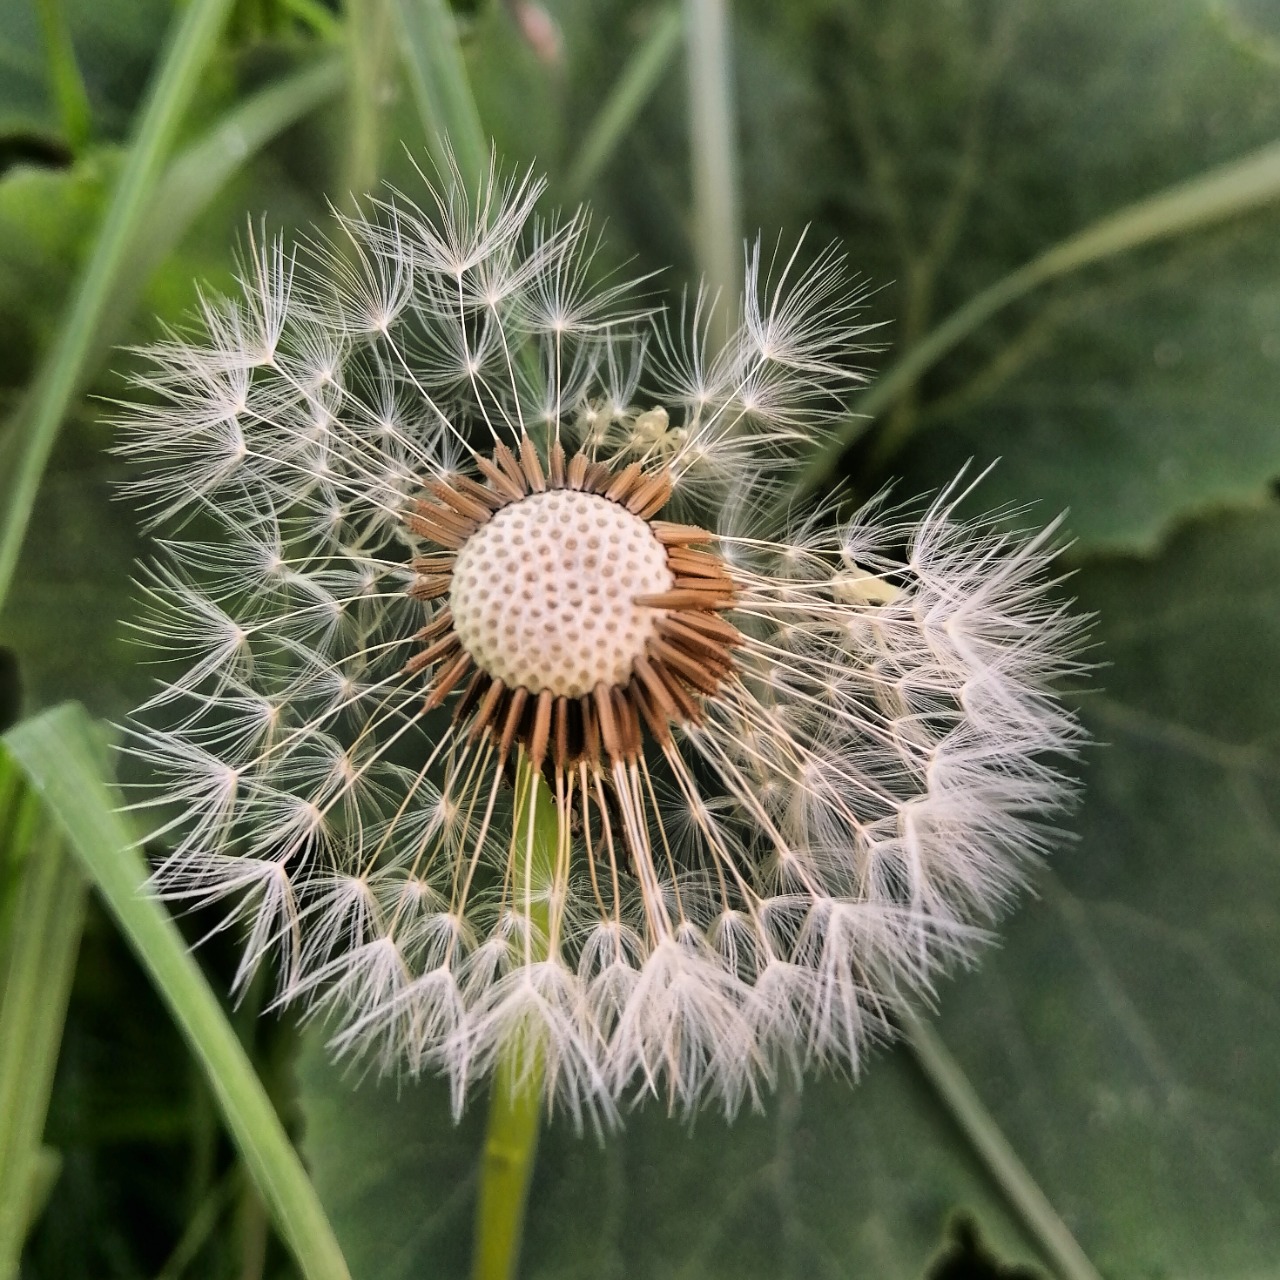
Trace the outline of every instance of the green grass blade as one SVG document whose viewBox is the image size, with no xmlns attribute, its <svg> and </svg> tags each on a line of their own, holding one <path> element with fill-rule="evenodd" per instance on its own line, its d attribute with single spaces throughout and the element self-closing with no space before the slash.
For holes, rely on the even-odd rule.
<svg viewBox="0 0 1280 1280">
<path fill-rule="evenodd" d="M 123 259 L 109 305 L 104 310 L 83 365 L 86 380 L 92 376 L 109 350 L 120 341 L 146 282 L 239 169 L 271 141 L 316 108 L 338 96 L 344 83 L 344 65 L 339 54 L 291 73 L 251 95 L 226 112 L 211 128 L 175 156 L 159 181 Z"/>
<path fill-rule="evenodd" d="M 16 902 L 25 860 L 32 844 L 39 813 L 38 800 L 31 793 L 21 772 L 6 752 L 0 748 L 0 966 L 7 952 L 9 935 L 16 913 Z"/>
<path fill-rule="evenodd" d="M 1103 1280 L 1018 1156 L 969 1081 L 932 1027 L 909 1011 L 903 1016 L 903 1035 L 917 1065 L 1000 1190 L 1061 1280 Z"/>
<path fill-rule="evenodd" d="M 646 37 L 634 52 L 592 123 L 570 168 L 565 186 L 566 193 L 571 200 L 581 199 L 598 177 L 662 80 L 679 46 L 684 26 L 682 9 L 672 6 L 658 15 Z"/>
<path fill-rule="evenodd" d="M 131 260 L 155 264 L 170 251 L 237 170 L 275 138 L 317 108 L 338 95 L 344 83 L 343 59 L 338 54 L 298 69 L 254 93 L 226 112 L 205 134 L 174 157 L 158 184 L 138 238 L 146 258 Z"/>
<path fill-rule="evenodd" d="M 348 1271 L 331 1228 L 300 1161 L 245 1052 L 171 918 L 160 903 L 145 892 L 146 866 L 98 769 L 96 727 L 79 704 L 66 704 L 16 726 L 5 738 L 6 745 L 29 779 L 170 1009 L 176 1023 L 206 1075 L 234 1142 L 283 1239 L 292 1251 L 305 1280 L 350 1280 Z"/>
<path fill-rule="evenodd" d="M 340 43 L 344 35 L 342 22 L 323 4 L 322 0 L 282 0 L 282 9 L 308 27 L 319 38 L 331 43 Z"/>
<path fill-rule="evenodd" d="M 717 338 L 723 343 L 735 327 L 742 279 L 737 147 L 733 107 L 730 38 L 727 0 L 684 0 L 687 77 L 688 82 L 695 240 L 699 268 L 712 295 L 717 298 Z"/>
<path fill-rule="evenodd" d="M 21 414 L 24 434 L 13 473 L 5 489 L 0 520 L 0 608 L 8 592 L 41 480 L 62 420 L 83 381 L 84 365 L 94 346 L 96 334 L 136 228 L 143 217 L 162 166 L 203 69 L 215 46 L 233 0 L 193 0 L 181 11 L 140 115 L 135 133 L 90 256 L 59 329 L 34 382 L 28 407 Z"/>
<path fill-rule="evenodd" d="M 446 0 L 393 0 L 405 68 L 433 158 L 443 173 L 451 155 L 468 187 L 474 188 L 482 179 L 489 164 L 489 147 L 471 87 L 453 13 Z"/>
<path fill-rule="evenodd" d="M 47 1182 L 48 1160 L 41 1143 L 84 918 L 85 881 L 48 824 L 19 822 L 10 829 L 27 847 L 4 849 L 5 865 L 19 864 L 19 873 L 8 889 L 13 895 L 12 919 L 0 965 L 3 995 L 0 1001 L 0 1280 L 17 1276 L 20 1255 L 31 1221 L 41 1202 L 41 1178 Z M 14 796 L 15 804 L 24 808 L 22 797 Z"/>
<path fill-rule="evenodd" d="M 105 328 L 113 335 L 102 347 L 111 346 L 133 309 L 131 301 L 162 260 L 180 243 L 188 230 L 238 170 L 275 138 L 317 108 L 338 96 L 344 84 L 345 70 L 340 54 L 294 71 L 251 95 L 226 112 L 208 131 L 174 157 L 158 183 L 146 213 L 130 245 Z"/>
<path fill-rule="evenodd" d="M 43 33 L 50 85 L 65 139 L 73 154 L 78 153 L 89 139 L 91 128 L 91 110 L 88 96 L 76 57 L 61 0 L 36 0 Z"/>
<path fill-rule="evenodd" d="M 28 1193 L 25 1211 L 28 1237 L 45 1208 L 63 1168 L 63 1157 L 59 1151 L 46 1145 L 41 1145 L 36 1152 L 32 1164 L 32 1172 L 28 1184 Z"/>
<path fill-rule="evenodd" d="M 354 210 L 362 197 L 373 189 L 379 176 L 383 156 L 387 82 L 394 82 L 394 61 L 396 54 L 391 0 L 346 0 L 346 55 L 348 76 L 346 140 L 341 190 L 348 198 L 348 206 Z"/>
<path fill-rule="evenodd" d="M 795 484 L 798 495 L 813 491 L 831 474 L 843 450 L 938 361 L 1000 310 L 1046 283 L 1113 256 L 1163 240 L 1195 232 L 1280 200 L 1280 144 L 1273 144 L 1119 210 L 1056 245 L 973 297 L 906 353 L 853 405 L 851 418 L 818 450 Z M 882 435 L 874 450 L 873 463 L 882 464 L 901 446 L 906 430 Z"/>
</svg>

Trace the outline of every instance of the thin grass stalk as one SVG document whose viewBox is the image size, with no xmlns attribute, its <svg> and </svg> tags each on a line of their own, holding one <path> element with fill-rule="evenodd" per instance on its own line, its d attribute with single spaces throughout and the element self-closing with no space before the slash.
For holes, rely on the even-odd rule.
<svg viewBox="0 0 1280 1280">
<path fill-rule="evenodd" d="M 728 340 L 737 319 L 741 286 L 740 248 L 741 244 L 737 149 L 733 102 L 730 27 L 727 0 L 684 0 L 685 34 L 696 258 L 705 283 L 718 304 L 712 337 L 721 343 Z"/>
<path fill-rule="evenodd" d="M 17 914 L 17 902 L 25 861 L 34 841 L 35 828 L 39 820 L 39 803 L 28 787 L 20 770 L 5 751 L 0 750 L 0 973 L 8 952 L 10 932 Z"/>
<path fill-rule="evenodd" d="M 386 106 L 386 87 L 392 73 L 391 65 L 395 50 L 391 0 L 347 0 L 346 10 L 348 82 L 346 148 L 341 183 L 350 208 L 356 207 L 361 198 L 373 189 L 380 174 L 384 141 L 383 119 Z"/>
<path fill-rule="evenodd" d="M 335 55 L 292 72 L 248 97 L 222 115 L 211 128 L 177 154 L 165 170 L 127 252 L 109 308 L 104 314 L 85 368 L 95 370 L 107 352 L 120 340 L 141 292 L 152 275 L 236 173 L 271 142 L 318 107 L 336 98 L 345 80 L 342 57 Z"/>
<path fill-rule="evenodd" d="M 489 161 L 489 146 L 471 86 L 454 14 L 446 0 L 394 0 L 402 58 L 429 149 L 441 174 L 455 163 L 466 186 L 474 190 L 486 172 Z"/>
<path fill-rule="evenodd" d="M 118 275 L 180 124 L 228 16 L 232 0 L 193 0 L 179 13 L 139 117 L 136 130 L 86 266 L 48 352 L 34 380 L 27 403 L 19 412 L 24 434 L 0 512 L 0 609 L 7 597 L 44 471 L 63 419 L 83 383 L 86 361 L 93 349 L 99 322 L 110 301 Z"/>
<path fill-rule="evenodd" d="M 1113 256 L 1207 228 L 1280 200 L 1280 144 L 1273 144 L 1127 206 L 1067 238 L 973 297 L 892 365 L 854 405 L 842 428 L 817 452 L 795 483 L 796 496 L 815 491 L 834 469 L 843 450 L 861 435 L 932 367 L 995 314 L 1044 285 Z M 872 466 L 882 466 L 904 444 L 912 425 L 905 420 L 892 430 L 885 430 L 873 449 Z"/>
<path fill-rule="evenodd" d="M 21 851 L 21 869 L 16 887 L 12 927 L 1 966 L 3 998 L 0 1002 L 0 1280 L 16 1277 L 23 1245 L 41 1200 L 40 1179 L 48 1164 L 41 1143 L 82 931 L 86 896 L 84 879 L 48 825 L 40 822 L 30 836 L 29 847 Z"/>
<path fill-rule="evenodd" d="M 78 153 L 89 140 L 92 123 L 91 107 L 71 38 L 62 0 L 36 0 L 41 24 L 49 73 L 49 81 L 58 110 L 59 122 L 67 144 L 73 155 Z"/>
<path fill-rule="evenodd" d="M 634 51 L 591 125 L 569 170 L 564 189 L 570 200 L 582 199 L 613 157 L 617 149 L 662 81 L 678 49 L 684 28 L 684 13 L 678 6 L 672 6 L 658 15 L 640 46 Z"/>
<path fill-rule="evenodd" d="M 284 11 L 306 26 L 321 39 L 334 44 L 341 43 L 345 35 L 343 24 L 321 0 L 280 0 Z"/>
<path fill-rule="evenodd" d="M 964 1138 L 982 1162 L 1006 1200 L 1054 1270 L 1059 1280 L 1103 1280 L 1015 1151 L 953 1057 L 931 1026 L 909 1011 L 902 1016 L 903 1037 L 920 1070 L 962 1132 Z"/>
<path fill-rule="evenodd" d="M 211 128 L 175 156 L 165 170 L 130 241 L 114 285 L 82 363 L 81 382 L 91 381 L 107 353 L 118 343 L 150 277 L 237 172 L 270 143 L 312 111 L 336 96 L 345 81 L 342 57 L 334 55 L 289 74 L 250 95 L 219 117 Z M 19 413 L 10 428 L 21 433 L 23 424 Z"/>
</svg>

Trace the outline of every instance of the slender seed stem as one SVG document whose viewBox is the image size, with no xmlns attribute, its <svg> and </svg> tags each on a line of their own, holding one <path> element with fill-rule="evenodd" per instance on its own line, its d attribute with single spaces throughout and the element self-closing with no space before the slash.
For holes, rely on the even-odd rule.
<svg viewBox="0 0 1280 1280">
<path fill-rule="evenodd" d="M 933 1029 L 911 1012 L 905 1012 L 901 1019 L 904 1038 L 920 1069 L 1019 1218 L 1061 1280 L 1102 1280 L 1099 1274 L 1013 1148 L 959 1066 Z"/>
<path fill-rule="evenodd" d="M 492 1087 L 487 1131 L 480 1169 L 472 1280 L 515 1280 L 519 1259 L 527 1201 L 537 1147 L 544 1076 L 541 1053 L 537 1045 L 518 1041 L 509 1046 L 498 1065 Z M 551 934 L 549 895 L 559 843 L 559 816 L 542 773 L 535 771 L 522 751 L 517 771 L 512 847 L 516 865 L 511 880 L 515 902 L 528 912 L 533 961 L 544 959 Z"/>
</svg>

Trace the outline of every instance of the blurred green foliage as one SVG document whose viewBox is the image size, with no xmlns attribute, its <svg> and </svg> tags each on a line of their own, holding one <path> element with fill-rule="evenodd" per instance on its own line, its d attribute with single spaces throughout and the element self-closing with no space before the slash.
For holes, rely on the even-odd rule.
<svg viewBox="0 0 1280 1280">
<path fill-rule="evenodd" d="M 1280 205 L 1102 263 L 1011 305 L 943 359 L 851 447 L 841 469 L 856 494 L 896 477 L 903 496 L 1000 457 L 979 501 L 1039 504 L 1035 521 L 1070 507 L 1072 590 L 1098 617 L 1100 675 L 1082 710 L 1101 746 L 1088 753 L 1077 833 L 1011 920 L 999 951 L 940 993 L 940 1032 L 1028 1166 L 1104 1276 L 1239 1279 L 1268 1274 L 1280 1252 L 1277 960 L 1280 956 L 1280 509 Z M 734 8 L 734 65 L 745 227 L 817 248 L 836 239 L 867 279 L 884 369 L 965 301 L 1059 241 L 1126 204 L 1280 138 L 1280 20 L 1251 0 L 744 0 Z M 903 1050 L 880 1054 L 860 1083 L 821 1081 L 732 1126 L 705 1116 L 689 1132 L 649 1108 L 601 1147 L 553 1123 L 535 1176 L 526 1274 L 539 1277 L 716 1277 L 996 1275 L 996 1263 L 1037 1264 L 1035 1247 Z M 178 1037 L 105 917 L 90 909 L 45 1138 L 63 1162 L 23 1261 L 30 1278 L 289 1275 Z M 137 342 L 184 321 L 198 287 L 229 288 L 248 219 L 297 233 L 371 168 L 412 194 L 426 139 L 392 39 L 384 0 L 241 0 L 183 130 L 190 142 L 258 86 L 365 37 L 366 116 L 338 99 L 248 159 L 146 281 L 117 342 Z M 52 71 L 35 0 L 0 0 L 0 413 L 15 410 L 89 247 L 123 143 L 173 9 L 170 0 L 67 0 L 61 7 L 90 108 L 87 137 Z M 344 1079 L 309 1042 L 293 1082 L 297 1037 L 289 1025 L 253 1016 L 270 993 L 253 990 L 234 1016 L 276 1100 L 297 1127 L 358 1280 L 464 1273 L 480 1117 L 454 1128 L 435 1082 L 402 1088 Z M 28 712 L 72 696 L 116 718 L 148 687 L 145 653 L 127 640 L 132 564 L 143 551 L 132 514 L 114 496 L 109 417 L 132 357 L 116 351 L 64 427 L 0 625 L 0 704 Z M 507 163 L 543 168 L 559 201 L 602 105 L 668 7 L 620 0 L 486 0 L 457 7 L 481 120 Z M 601 268 L 666 269 L 654 287 L 675 297 L 694 275 L 684 82 L 674 59 L 586 192 L 608 230 Z M 218 935 L 199 954 L 225 991 L 233 940 Z M 956 1211 L 976 1223 L 943 1260 L 937 1253 Z M 0 458 L 20 444 L 20 418 L 0 429 Z M 186 919 L 192 940 L 211 922 Z"/>
</svg>

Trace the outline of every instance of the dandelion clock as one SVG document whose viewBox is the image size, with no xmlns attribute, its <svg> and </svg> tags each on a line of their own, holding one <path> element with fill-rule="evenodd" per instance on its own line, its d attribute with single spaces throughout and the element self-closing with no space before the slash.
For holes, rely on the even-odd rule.
<svg viewBox="0 0 1280 1280">
<path fill-rule="evenodd" d="M 146 581 L 142 638 L 159 650 L 165 680 L 134 719 L 131 749 L 146 763 L 162 858 L 153 884 L 179 904 L 219 903 L 244 940 L 239 983 L 269 963 L 283 1003 L 305 1007 L 327 1026 L 333 1053 L 390 1072 L 444 1074 L 458 1108 L 505 1063 L 553 1108 L 606 1125 L 648 1094 L 678 1113 L 759 1102 L 778 1079 L 824 1068 L 856 1073 L 868 1049 L 946 965 L 969 957 L 1051 837 L 1051 820 L 1069 793 L 1059 769 L 1081 734 L 1052 689 L 1078 667 L 1082 626 L 1050 592 L 1053 530 L 1026 537 L 956 516 L 969 482 L 959 480 L 924 508 L 788 509 L 787 491 L 856 380 L 859 288 L 838 259 L 750 251 L 737 331 L 719 348 L 709 341 L 708 305 L 661 311 L 629 284 L 597 280 L 587 219 L 542 220 L 537 183 L 491 177 L 471 189 L 454 177 L 414 201 L 397 195 L 337 224 L 328 246 L 250 245 L 239 298 L 204 301 L 198 332 L 154 345 L 122 446 L 140 465 L 132 488 L 162 539 Z"/>
</svg>

